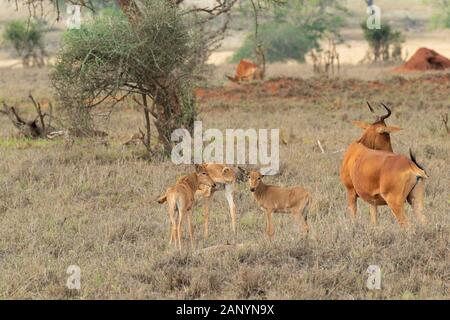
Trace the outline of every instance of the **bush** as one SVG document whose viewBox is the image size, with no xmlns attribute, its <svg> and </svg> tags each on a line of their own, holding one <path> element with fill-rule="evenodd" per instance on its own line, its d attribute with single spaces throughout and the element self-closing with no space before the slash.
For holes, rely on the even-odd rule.
<svg viewBox="0 0 450 320">
<path fill-rule="evenodd" d="M 269 62 L 282 61 L 292 59 L 304 63 L 306 54 L 313 49 L 320 49 L 320 40 L 328 34 L 332 34 L 339 38 L 339 29 L 345 23 L 342 16 L 346 12 L 344 8 L 339 5 L 339 1 L 321 0 L 309 0 L 300 2 L 288 2 L 281 6 L 274 6 L 259 27 L 259 40 L 266 51 L 266 57 Z M 246 39 L 241 48 L 237 51 L 233 57 L 233 61 L 236 62 L 244 58 L 250 58 L 254 55 L 255 43 L 254 35 L 250 34 Z M 251 14 L 243 9 L 243 14 Z"/>
<path fill-rule="evenodd" d="M 26 21 L 16 20 L 8 23 L 4 32 L 3 37 L 5 42 L 13 47 L 17 54 L 22 60 L 25 67 L 33 65 L 41 67 L 45 64 L 45 58 L 47 55 L 45 51 L 44 38 L 45 29 L 44 28 L 44 23 L 38 20 L 32 19 L 34 20 Z"/>
<path fill-rule="evenodd" d="M 450 28 L 450 3 L 445 0 L 424 0 L 425 3 L 431 5 L 433 8 L 433 14 L 430 20 L 429 25 L 432 29 L 443 28 Z"/>
<path fill-rule="evenodd" d="M 361 27 L 364 33 L 364 37 L 369 44 L 370 52 L 374 61 L 378 61 L 380 60 L 387 61 L 391 59 L 401 59 L 401 46 L 404 41 L 404 37 L 400 31 L 394 31 L 390 25 L 386 23 L 382 24 L 380 29 L 368 29 L 366 21 L 361 24 Z"/>
<path fill-rule="evenodd" d="M 197 51 L 200 45 L 194 24 L 174 6 L 163 0 L 144 0 L 137 16 L 129 16 L 117 11 L 102 14 L 84 23 L 80 30 L 69 30 L 64 35 L 62 48 L 57 57 L 57 62 L 51 75 L 52 81 L 57 93 L 57 100 L 67 108 L 72 126 L 76 129 L 89 132 L 93 125 L 92 112 L 99 103 L 110 103 L 112 108 L 117 102 L 117 96 L 135 95 L 142 102 L 144 97 L 155 102 L 156 109 L 152 110 L 160 141 L 167 152 L 171 150 L 170 136 L 174 129 L 182 127 L 189 128 L 194 125 L 195 107 L 193 97 L 193 78 L 198 66 L 195 60 Z"/>
<path fill-rule="evenodd" d="M 270 22 L 261 26 L 261 38 L 260 40 L 264 48 L 266 48 L 266 57 L 269 62 L 280 61 L 291 59 L 301 62 L 305 62 L 305 56 L 312 48 L 319 48 L 318 37 L 313 34 L 304 31 L 288 23 L 284 23 L 280 24 L 275 22 Z M 253 56 L 255 45 L 255 40 L 253 35 L 247 37 L 243 45 L 235 54 L 233 60 L 238 61 L 245 58 L 249 58 Z"/>
</svg>

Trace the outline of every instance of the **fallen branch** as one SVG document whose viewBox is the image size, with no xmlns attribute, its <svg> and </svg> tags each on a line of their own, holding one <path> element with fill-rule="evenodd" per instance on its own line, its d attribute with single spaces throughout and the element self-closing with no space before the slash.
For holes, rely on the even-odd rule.
<svg viewBox="0 0 450 320">
<path fill-rule="evenodd" d="M 321 140 L 317 140 L 317 142 L 322 154 L 326 153 L 325 152 L 320 141 Z"/>
<path fill-rule="evenodd" d="M 69 134 L 70 133 L 66 130 L 60 130 L 58 131 L 53 131 L 48 133 L 46 137 L 49 139 L 54 139 L 58 137 L 67 137 Z"/>
<path fill-rule="evenodd" d="M 53 108 L 51 104 L 49 104 L 49 110 L 50 114 L 46 114 L 42 109 L 41 104 L 35 100 L 30 92 L 29 97 L 32 102 L 37 114 L 33 120 L 27 120 L 20 115 L 14 106 L 10 106 L 5 102 L 3 102 L 3 110 L 1 110 L 1 113 L 6 115 L 17 130 L 19 130 L 24 137 L 35 139 L 38 138 L 49 138 L 48 135 L 53 136 L 51 133 L 57 131 L 51 125 L 51 121 L 53 117 Z M 45 122 L 46 118 L 49 118 L 48 123 Z"/>
<path fill-rule="evenodd" d="M 12 124 L 23 134 L 27 137 L 34 138 L 41 136 L 41 132 L 39 128 L 36 123 L 36 119 L 32 121 L 26 121 L 18 114 L 14 106 L 9 106 L 3 101 L 3 113 L 7 115 Z"/>
<path fill-rule="evenodd" d="M 40 120 L 42 131 L 45 132 L 45 125 L 44 116 L 42 112 L 40 103 L 36 102 L 36 101 L 32 95 L 30 92 L 29 97 L 33 104 Z"/>
</svg>

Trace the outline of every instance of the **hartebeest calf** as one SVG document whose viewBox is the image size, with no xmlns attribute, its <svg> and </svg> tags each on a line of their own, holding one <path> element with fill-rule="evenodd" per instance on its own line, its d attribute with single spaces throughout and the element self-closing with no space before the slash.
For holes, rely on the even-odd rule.
<svg viewBox="0 0 450 320">
<path fill-rule="evenodd" d="M 238 174 L 234 168 L 221 164 L 208 163 L 203 165 L 209 175 L 216 185 L 224 186 L 225 190 L 225 196 L 230 210 L 231 226 L 234 237 L 236 237 L 236 229 L 237 211 L 234 197 L 236 190 L 236 184 L 238 180 Z M 204 208 L 203 207 L 204 223 L 204 235 L 205 239 L 208 238 L 209 231 L 208 227 L 210 208 L 210 204 L 212 197 L 217 190 L 214 188 L 203 188 Z"/>
<path fill-rule="evenodd" d="M 245 169 L 238 167 L 248 179 L 249 186 L 254 198 L 259 205 L 266 213 L 266 232 L 271 239 L 274 234 L 274 228 L 272 222 L 272 217 L 273 213 L 284 213 L 288 212 L 292 213 L 300 231 L 308 232 L 306 208 L 310 201 L 310 195 L 308 191 L 302 187 L 298 186 L 290 187 L 282 187 L 265 184 L 262 180 L 264 176 L 260 173 L 256 171 L 249 172 Z"/>
<path fill-rule="evenodd" d="M 356 218 L 358 197 L 369 203 L 372 224 L 377 224 L 377 205 L 388 205 L 400 225 L 404 227 L 408 223 L 405 213 L 404 205 L 406 201 L 410 203 L 416 216 L 422 223 L 426 223 L 426 218 L 423 214 L 424 188 L 423 179 L 427 178 L 427 174 L 417 162 L 410 151 L 410 159 L 402 155 L 393 154 L 390 138 L 390 133 L 402 130 L 397 127 L 387 126 L 385 121 L 391 114 L 390 108 L 382 104 L 388 113 L 378 118 L 374 123 L 370 124 L 358 121 L 352 122 L 364 130 L 363 135 L 349 146 L 345 154 L 340 171 L 340 178 L 347 191 L 348 205 L 353 219 Z M 369 103 L 368 106 L 374 112 Z"/>
<path fill-rule="evenodd" d="M 193 229 L 191 221 L 192 212 L 195 200 L 195 194 L 198 190 L 202 190 L 200 186 L 205 186 L 209 188 L 215 188 L 215 184 L 209 175 L 204 165 L 195 165 L 196 172 L 178 179 L 175 185 L 167 189 L 164 195 L 157 200 L 161 204 L 167 201 L 168 207 L 168 213 L 171 225 L 169 246 L 173 241 L 180 251 L 181 247 L 182 222 L 187 218 L 191 247 L 194 248 Z"/>
</svg>

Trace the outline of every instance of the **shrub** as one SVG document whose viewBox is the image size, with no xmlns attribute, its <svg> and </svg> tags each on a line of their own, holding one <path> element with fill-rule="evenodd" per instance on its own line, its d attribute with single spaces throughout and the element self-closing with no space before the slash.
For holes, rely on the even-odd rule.
<svg viewBox="0 0 450 320">
<path fill-rule="evenodd" d="M 318 39 L 315 35 L 309 34 L 303 30 L 300 30 L 296 27 L 288 23 L 284 23 L 280 24 L 275 22 L 270 22 L 261 26 L 261 41 L 264 48 L 266 48 L 266 57 L 269 62 L 280 61 L 291 59 L 303 62 L 305 61 L 305 56 L 310 50 L 319 46 Z M 245 58 L 249 58 L 254 54 L 255 43 L 254 36 L 252 35 L 247 37 L 242 47 L 235 53 L 233 60 L 238 61 Z"/>
<path fill-rule="evenodd" d="M 450 3 L 446 0 L 424 0 L 425 3 L 433 7 L 433 14 L 430 20 L 429 25 L 432 29 L 443 28 L 450 28 Z"/>
<path fill-rule="evenodd" d="M 3 35 L 3 38 L 5 42 L 13 47 L 16 53 L 22 60 L 25 67 L 31 66 L 33 65 L 41 67 L 45 64 L 45 58 L 47 55 L 45 51 L 44 38 L 45 29 L 44 28 L 44 23 L 38 20 L 33 19 L 29 21 L 16 20 L 7 24 L 6 28 Z"/>
<path fill-rule="evenodd" d="M 320 41 L 328 34 L 332 34 L 339 37 L 339 29 L 344 23 L 343 16 L 347 10 L 340 6 L 339 1 L 321 0 L 309 0 L 300 2 L 288 2 L 281 6 L 275 6 L 271 9 L 270 13 L 260 25 L 259 40 L 266 51 L 267 61 L 272 62 L 293 59 L 304 63 L 306 54 L 313 49 L 320 49 Z M 247 37 L 241 48 L 237 51 L 233 57 L 233 61 L 237 62 L 241 59 L 246 58 L 251 58 L 254 52 L 255 44 L 254 34 Z M 242 14 L 247 14 L 245 9 Z"/>
<path fill-rule="evenodd" d="M 390 25 L 386 23 L 382 24 L 380 29 L 369 29 L 365 21 L 361 25 L 364 35 L 365 40 L 367 41 L 369 45 L 370 51 L 373 61 L 378 61 L 380 60 L 387 61 L 391 59 L 401 59 L 401 46 L 404 41 L 404 37 L 400 31 L 394 31 Z"/>
<path fill-rule="evenodd" d="M 195 74 L 198 66 L 195 60 L 197 51 L 201 43 L 194 23 L 190 21 L 188 16 L 182 15 L 180 9 L 164 0 L 144 0 L 137 16 L 127 16 L 122 13 L 102 14 L 83 24 L 81 29 L 67 31 L 64 36 L 62 49 L 59 53 L 51 78 L 56 89 L 58 101 L 68 109 L 73 125 L 76 129 L 89 130 L 93 124 L 92 119 L 92 110 L 101 102 L 110 102 L 113 107 L 117 102 L 117 96 L 135 95 L 136 101 L 140 100 L 144 107 L 145 112 L 151 112 L 155 118 L 154 122 L 160 141 L 166 152 L 170 152 L 172 143 L 170 137 L 174 129 L 182 127 L 192 129 L 195 113 L 195 107 L 192 88 Z M 153 108 L 144 105 L 147 99 L 155 103 Z"/>
</svg>

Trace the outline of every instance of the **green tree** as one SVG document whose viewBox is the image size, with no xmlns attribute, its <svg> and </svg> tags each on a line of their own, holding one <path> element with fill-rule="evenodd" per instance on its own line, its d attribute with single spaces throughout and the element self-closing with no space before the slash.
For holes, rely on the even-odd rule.
<svg viewBox="0 0 450 320">
<path fill-rule="evenodd" d="M 450 1 L 446 0 L 424 0 L 424 3 L 433 6 L 433 14 L 430 20 L 429 24 L 432 29 L 441 28 L 450 28 Z"/>
<path fill-rule="evenodd" d="M 7 45 L 11 45 L 14 49 L 16 53 L 22 60 L 24 67 L 35 66 L 42 67 L 45 63 L 45 59 L 47 55 L 45 50 L 44 37 L 45 30 L 43 21 L 32 19 L 29 21 L 16 20 L 7 24 L 3 36 L 4 41 Z"/>
<path fill-rule="evenodd" d="M 144 0 L 140 9 L 139 18 L 131 20 L 121 13 L 101 15 L 82 25 L 82 29 L 67 31 L 64 36 L 62 48 L 58 55 L 57 62 L 51 75 L 60 103 L 68 109 L 74 128 L 88 130 L 93 125 L 91 111 L 101 102 L 111 101 L 111 106 L 117 104 L 117 96 L 133 96 L 144 107 L 147 117 L 149 112 L 154 118 L 154 123 L 157 129 L 160 142 L 166 152 L 170 152 L 172 145 L 170 138 L 174 129 L 183 127 L 191 130 L 195 116 L 195 108 L 192 89 L 197 68 L 196 60 L 196 52 L 200 49 L 201 43 L 194 21 L 181 13 L 178 7 L 170 5 L 164 0 Z M 150 106 L 146 100 L 155 102 Z"/>
<path fill-rule="evenodd" d="M 304 1 L 292 1 L 288 2 L 284 5 L 273 6 L 266 10 L 265 16 L 262 16 L 259 28 L 259 39 L 266 52 L 266 59 L 271 62 L 292 59 L 296 60 L 304 63 L 306 54 L 313 49 L 320 49 L 320 41 L 328 34 L 332 34 L 339 38 L 339 30 L 343 26 L 346 13 L 346 9 L 341 5 L 340 1 L 326 0 L 306 0 Z M 250 34 L 247 38 L 242 46 L 233 57 L 233 61 L 238 61 L 244 58 L 252 58 L 254 54 L 255 42 L 254 34 Z M 248 15 L 249 9 L 244 6 L 242 10 L 242 15 Z"/>
<path fill-rule="evenodd" d="M 400 31 L 393 30 L 391 26 L 387 23 L 383 23 L 380 29 L 369 29 L 366 22 L 361 23 L 361 27 L 364 33 L 364 37 L 369 44 L 370 52 L 372 56 L 374 61 L 381 61 L 379 60 L 387 61 L 391 59 L 401 59 L 401 46 L 404 41 L 404 37 Z"/>
</svg>

